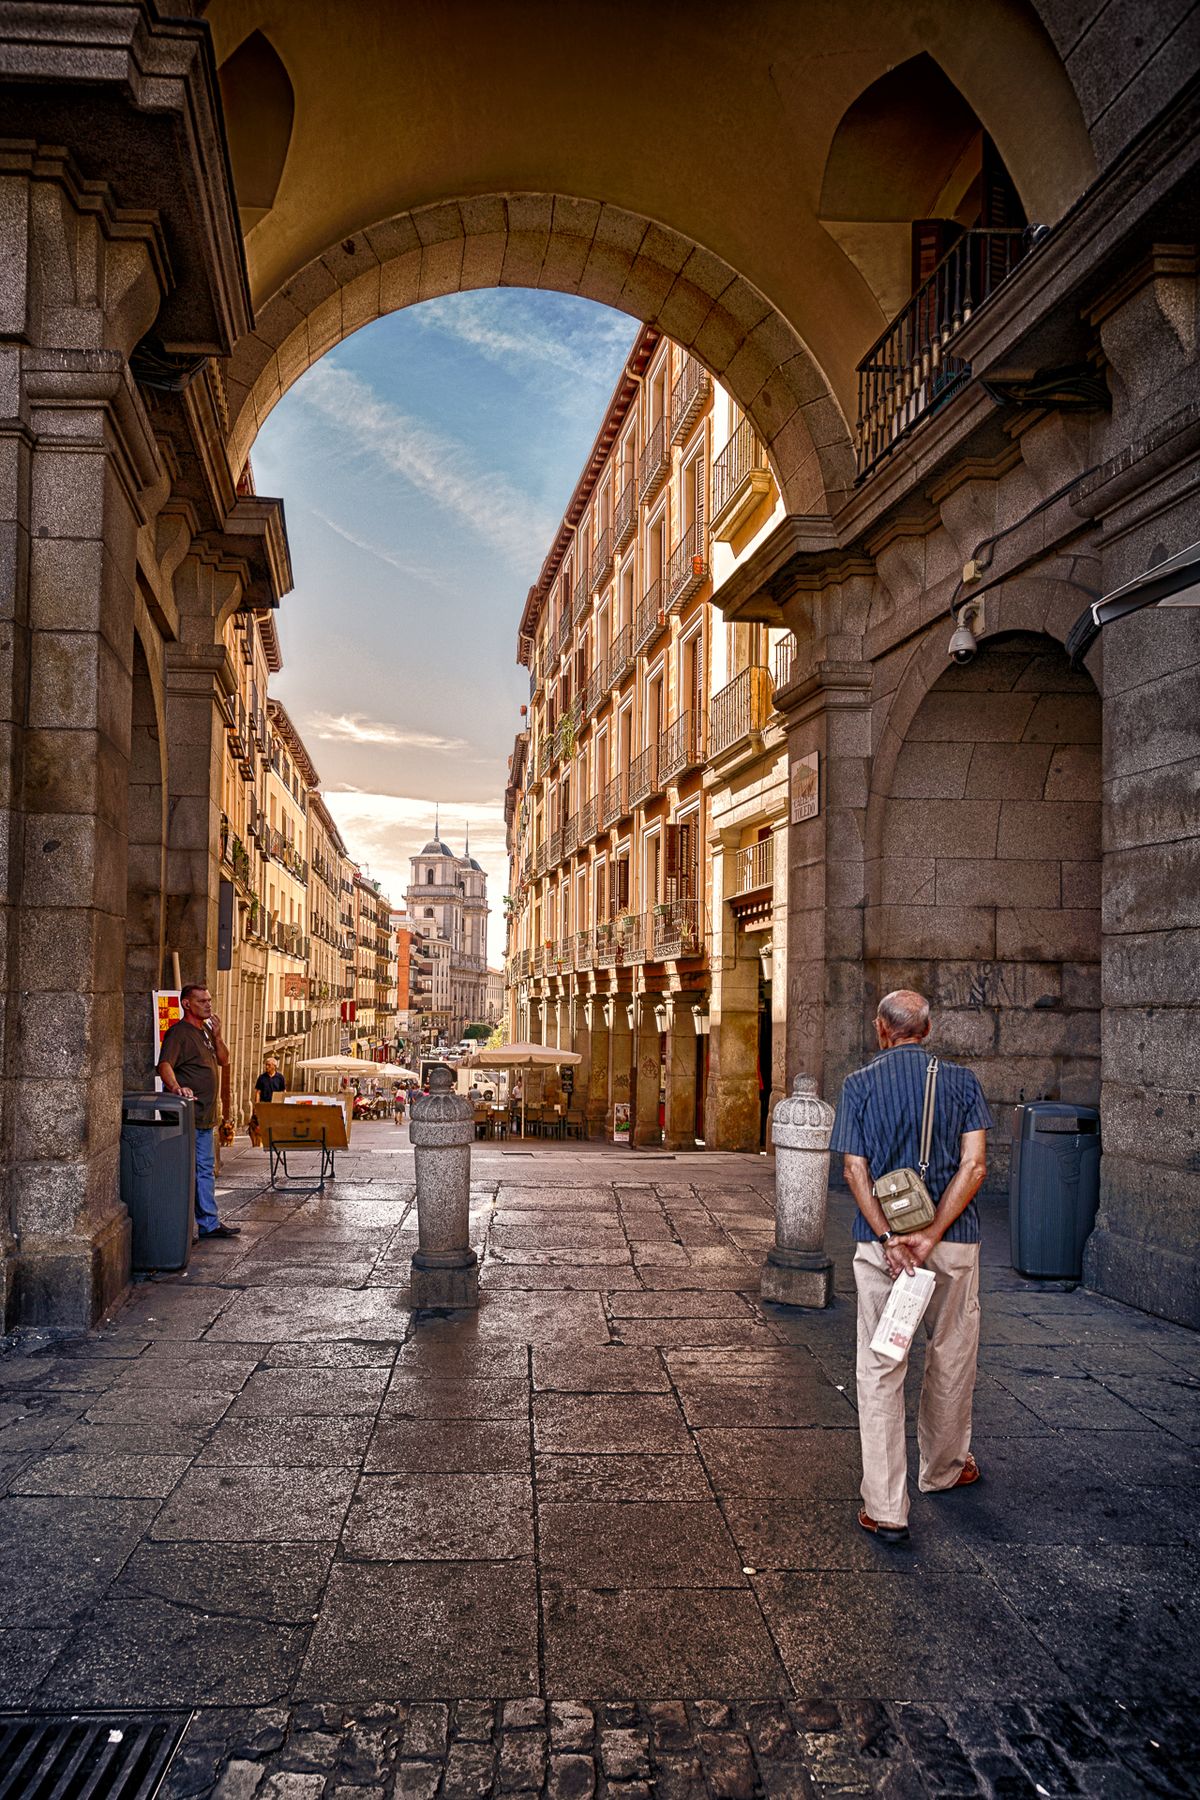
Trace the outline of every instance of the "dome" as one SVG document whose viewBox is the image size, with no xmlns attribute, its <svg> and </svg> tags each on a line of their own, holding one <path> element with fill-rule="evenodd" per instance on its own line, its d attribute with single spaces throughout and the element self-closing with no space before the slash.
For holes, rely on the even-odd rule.
<svg viewBox="0 0 1200 1800">
<path fill-rule="evenodd" d="M 428 843 L 420 853 L 420 857 L 435 856 L 448 857 L 453 860 L 457 860 L 447 845 L 438 837 Z"/>
</svg>

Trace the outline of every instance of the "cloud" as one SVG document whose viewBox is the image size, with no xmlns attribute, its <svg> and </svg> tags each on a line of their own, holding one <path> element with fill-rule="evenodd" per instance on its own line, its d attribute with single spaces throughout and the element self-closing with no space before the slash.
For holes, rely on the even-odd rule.
<svg viewBox="0 0 1200 1800">
<path fill-rule="evenodd" d="M 499 472 L 477 468 L 465 446 L 420 423 L 378 397 L 367 383 L 327 358 L 312 367 L 296 391 L 303 402 L 339 428 L 364 455 L 370 456 L 462 523 L 519 567 L 541 555 L 555 522 Z"/>
<path fill-rule="evenodd" d="M 455 591 L 440 576 L 436 570 L 407 561 L 381 546 L 375 544 L 349 530 L 315 508 L 310 508 L 311 515 L 343 540 L 400 572 L 408 574 L 423 583 L 437 587 L 446 592 Z"/>
<path fill-rule="evenodd" d="M 466 740 L 446 737 L 437 734 L 396 728 L 381 722 L 369 720 L 360 714 L 341 714 L 318 713 L 310 716 L 309 727 L 315 737 L 323 741 L 344 741 L 359 745 L 412 749 L 444 754 L 461 752 L 469 747 Z"/>
<path fill-rule="evenodd" d="M 585 302 L 580 305 L 578 319 L 560 304 L 549 311 L 536 298 L 486 293 L 449 296 L 418 308 L 416 316 L 420 326 L 470 346 L 488 360 L 554 378 L 548 385 L 560 399 L 573 405 L 593 403 L 591 396 L 581 396 L 575 387 L 563 387 L 562 375 L 606 389 L 612 385 L 636 335 L 636 326 L 623 316 Z"/>
</svg>

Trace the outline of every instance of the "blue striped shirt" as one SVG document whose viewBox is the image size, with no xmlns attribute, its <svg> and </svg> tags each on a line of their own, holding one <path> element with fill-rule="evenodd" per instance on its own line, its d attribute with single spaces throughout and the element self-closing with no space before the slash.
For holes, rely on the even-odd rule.
<svg viewBox="0 0 1200 1800">
<path fill-rule="evenodd" d="M 846 1077 L 831 1139 L 831 1151 L 859 1156 L 867 1160 L 872 1182 L 894 1167 L 918 1168 L 920 1130 L 926 1070 L 931 1051 L 926 1045 L 904 1045 L 881 1052 L 868 1066 Z M 961 1161 L 961 1137 L 966 1131 L 991 1129 L 993 1121 L 979 1081 L 969 1069 L 939 1059 L 933 1138 L 927 1185 L 936 1204 L 952 1179 Z M 944 1235 L 947 1242 L 974 1243 L 980 1240 L 978 1213 L 973 1199 Z M 873 1233 L 860 1211 L 856 1211 L 853 1232 L 856 1241 L 873 1241 Z"/>
</svg>

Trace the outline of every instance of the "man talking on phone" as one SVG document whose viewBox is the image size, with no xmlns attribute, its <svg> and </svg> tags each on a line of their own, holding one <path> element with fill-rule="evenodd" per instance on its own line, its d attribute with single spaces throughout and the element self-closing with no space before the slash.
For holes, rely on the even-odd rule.
<svg viewBox="0 0 1200 1800">
<path fill-rule="evenodd" d="M 229 1238 L 240 1234 L 240 1228 L 223 1223 L 218 1214 L 215 1197 L 214 1137 L 222 1072 L 229 1066 L 230 1054 L 222 1036 L 220 1021 L 213 1013 L 210 994 L 203 984 L 191 984 L 181 989 L 182 1018 L 169 1028 L 163 1039 L 157 1071 L 167 1092 L 196 1101 L 196 1220 L 200 1238 Z"/>
</svg>

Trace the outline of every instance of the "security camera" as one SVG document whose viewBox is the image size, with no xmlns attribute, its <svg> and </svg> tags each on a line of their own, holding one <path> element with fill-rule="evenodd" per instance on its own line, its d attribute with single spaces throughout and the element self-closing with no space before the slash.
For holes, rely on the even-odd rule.
<svg viewBox="0 0 1200 1800">
<path fill-rule="evenodd" d="M 957 664 L 964 665 L 973 660 L 977 653 L 979 646 L 975 631 L 978 615 L 976 607 L 972 605 L 964 607 L 957 617 L 956 627 L 949 642 L 948 653 L 951 660 Z"/>
</svg>

